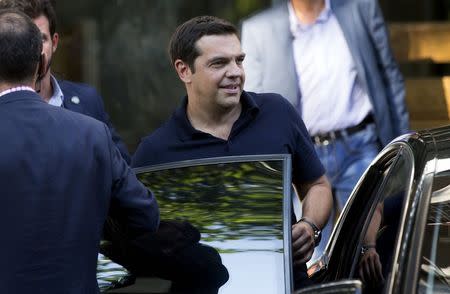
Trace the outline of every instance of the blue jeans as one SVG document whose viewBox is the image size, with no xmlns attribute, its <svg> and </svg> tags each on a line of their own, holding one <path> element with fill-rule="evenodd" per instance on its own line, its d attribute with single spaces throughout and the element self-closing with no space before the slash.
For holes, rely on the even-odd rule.
<svg viewBox="0 0 450 294">
<path fill-rule="evenodd" d="M 315 145 L 316 151 L 322 163 L 326 170 L 326 174 L 332 185 L 335 206 L 327 224 L 322 231 L 322 238 L 320 244 L 316 247 L 312 258 L 309 263 L 311 263 L 321 256 L 330 237 L 334 223 L 337 218 L 336 211 L 340 212 L 347 201 L 355 185 L 366 169 L 381 149 L 376 133 L 375 124 L 368 124 L 365 129 L 350 135 L 344 134 L 342 138 L 332 141 L 327 144 Z"/>
</svg>

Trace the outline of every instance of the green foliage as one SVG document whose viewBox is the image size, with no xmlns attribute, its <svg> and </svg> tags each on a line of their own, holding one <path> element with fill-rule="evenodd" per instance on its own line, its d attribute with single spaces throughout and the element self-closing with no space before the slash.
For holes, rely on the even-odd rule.
<svg viewBox="0 0 450 294">
<path fill-rule="evenodd" d="M 232 163 L 213 165 L 196 166 L 151 172 L 138 175 L 139 179 L 152 190 L 156 197 L 160 206 L 162 219 L 172 219 L 187 220 L 201 231 L 203 241 L 223 241 L 244 239 L 259 240 L 282 240 L 283 196 L 283 185 L 281 167 L 269 162 L 255 162 L 253 163 Z"/>
</svg>

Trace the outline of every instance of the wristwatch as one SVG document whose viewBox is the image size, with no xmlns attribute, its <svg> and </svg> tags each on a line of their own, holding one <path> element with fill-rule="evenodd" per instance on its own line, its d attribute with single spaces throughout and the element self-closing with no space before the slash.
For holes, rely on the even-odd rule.
<svg viewBox="0 0 450 294">
<path fill-rule="evenodd" d="M 374 244 L 368 244 L 366 245 L 362 245 L 361 250 L 361 255 L 363 255 L 372 248 L 376 248 L 376 245 Z"/>
<path fill-rule="evenodd" d="M 312 222 L 303 217 L 296 223 L 303 222 L 304 222 L 311 226 L 314 232 L 314 239 L 315 247 L 316 245 L 317 247 L 321 240 L 322 234 L 321 230 Z"/>
</svg>

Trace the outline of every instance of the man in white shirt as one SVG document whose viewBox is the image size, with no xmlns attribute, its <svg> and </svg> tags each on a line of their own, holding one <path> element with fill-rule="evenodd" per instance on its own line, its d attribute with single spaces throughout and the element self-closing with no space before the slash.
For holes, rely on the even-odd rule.
<svg viewBox="0 0 450 294">
<path fill-rule="evenodd" d="M 382 147 L 395 137 L 408 131 L 408 115 L 405 102 L 403 79 L 393 58 L 389 45 L 388 36 L 381 12 L 376 0 L 289 0 L 242 21 L 242 44 L 246 57 L 244 65 L 247 75 L 246 90 L 258 92 L 273 92 L 281 94 L 297 108 L 305 123 L 332 184 L 337 211 L 342 209 L 356 183 L 366 168 Z M 332 228 L 330 220 L 329 225 L 324 231 L 320 247 L 316 249 L 314 259 L 318 257 L 323 250 Z"/>
</svg>

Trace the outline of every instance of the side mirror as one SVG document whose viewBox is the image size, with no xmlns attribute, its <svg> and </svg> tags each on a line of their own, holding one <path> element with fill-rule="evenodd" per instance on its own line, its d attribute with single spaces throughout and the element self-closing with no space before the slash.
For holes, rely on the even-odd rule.
<svg viewBox="0 0 450 294">
<path fill-rule="evenodd" d="M 331 294 L 362 294 L 362 285 L 361 281 L 357 280 L 343 280 L 343 281 L 327 283 L 311 286 L 299 290 L 293 293 L 296 294 L 318 294 L 322 293 Z"/>
</svg>

